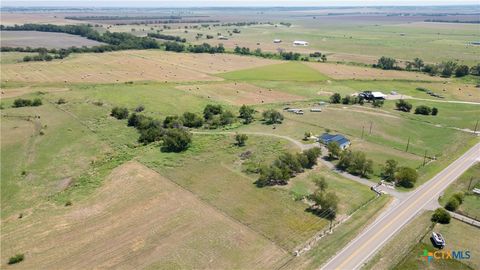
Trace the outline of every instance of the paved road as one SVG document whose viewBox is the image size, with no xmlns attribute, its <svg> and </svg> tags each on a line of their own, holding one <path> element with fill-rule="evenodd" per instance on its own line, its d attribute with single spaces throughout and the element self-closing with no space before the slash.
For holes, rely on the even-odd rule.
<svg viewBox="0 0 480 270">
<path fill-rule="evenodd" d="M 463 155 L 426 183 L 421 186 L 414 191 L 406 198 L 382 215 L 327 263 L 321 269 L 358 269 L 388 240 L 416 215 L 420 211 L 433 200 L 436 200 L 443 190 L 471 166 L 480 159 L 480 143 L 478 143 Z"/>
</svg>

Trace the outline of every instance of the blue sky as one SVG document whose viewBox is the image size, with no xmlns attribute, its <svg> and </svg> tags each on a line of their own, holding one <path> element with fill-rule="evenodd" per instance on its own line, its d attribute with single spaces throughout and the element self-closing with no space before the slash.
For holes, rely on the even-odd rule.
<svg viewBox="0 0 480 270">
<path fill-rule="evenodd" d="M 397 5 L 460 5 L 464 4 L 479 5 L 479 0 L 390 0 L 301 0 L 297 1 L 291 0 L 206 0 L 147 0 L 133 1 L 111 0 L 85 0 L 81 1 L 75 0 L 71 1 L 65 0 L 2 0 L 2 6 L 20 5 L 23 6 L 48 5 L 75 6 L 164 6 L 169 7 L 176 6 L 377 6 L 388 5 L 392 6 Z"/>
</svg>

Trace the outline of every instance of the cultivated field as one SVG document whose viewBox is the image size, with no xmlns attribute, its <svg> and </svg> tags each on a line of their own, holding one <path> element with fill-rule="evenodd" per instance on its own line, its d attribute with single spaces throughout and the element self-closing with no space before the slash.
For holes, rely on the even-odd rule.
<svg viewBox="0 0 480 270">
<path fill-rule="evenodd" d="M 31 31 L 1 31 L 1 46 L 8 47 L 29 47 L 36 48 L 41 47 L 49 49 L 56 49 L 72 47 L 72 46 L 79 47 L 87 46 L 88 47 L 102 45 L 106 44 L 78 36 L 61 33 L 54 33 Z"/>
<path fill-rule="evenodd" d="M 304 99 L 303 97 L 269 89 L 263 88 L 246 83 L 225 83 L 220 84 L 211 84 L 179 86 L 177 88 L 188 92 L 194 95 L 198 95 L 203 97 L 221 102 L 225 102 L 233 105 L 270 103 L 296 101 Z"/>
<path fill-rule="evenodd" d="M 103 185 L 89 201 L 76 204 L 70 208 L 50 210 L 48 219 L 39 214 L 29 215 L 28 220 L 14 220 L 3 224 L 2 235 L 2 264 L 7 260 L 7 256 L 21 250 L 28 250 L 26 263 L 19 265 L 21 269 L 42 268 L 71 269 L 100 268 L 208 268 L 212 267 L 262 269 L 276 267 L 285 256 L 285 252 L 265 238 L 198 199 L 194 194 L 180 188 L 164 177 L 136 162 L 129 162 L 113 170 Z"/>
</svg>

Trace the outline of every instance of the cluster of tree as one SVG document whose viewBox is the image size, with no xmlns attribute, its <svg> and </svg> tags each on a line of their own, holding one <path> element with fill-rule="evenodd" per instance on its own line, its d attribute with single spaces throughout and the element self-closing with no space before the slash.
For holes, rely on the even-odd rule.
<svg viewBox="0 0 480 270">
<path fill-rule="evenodd" d="M 293 24 L 286 22 L 281 22 L 278 24 L 288 27 L 289 27 Z"/>
<path fill-rule="evenodd" d="M 131 22 L 132 21 L 126 22 L 116 22 L 115 25 L 137 25 L 158 24 L 197 24 L 212 23 L 216 23 L 220 21 L 218 20 L 208 20 L 210 19 L 204 20 L 199 19 L 197 20 L 176 20 L 172 19 L 174 20 L 143 20 Z"/>
<path fill-rule="evenodd" d="M 163 141 L 161 150 L 165 152 L 180 152 L 189 148 L 192 140 L 192 135 L 183 127 L 183 123 L 175 117 L 167 116 L 162 123 L 161 121 L 142 115 L 143 114 L 132 113 L 128 118 L 127 125 L 136 128 L 140 134 L 138 141 L 145 144 L 161 140 Z M 128 116 L 128 109 L 127 114 Z"/>
<path fill-rule="evenodd" d="M 315 53 L 311 53 L 308 55 L 312 58 L 317 58 L 323 62 L 326 62 L 327 60 L 326 54 L 322 54 L 321 52 L 313 52 Z"/>
<path fill-rule="evenodd" d="M 34 107 L 42 105 L 42 103 L 41 99 L 37 98 L 36 98 L 32 100 L 28 99 L 19 98 L 14 100 L 13 105 L 12 107 L 16 108 L 23 107 L 34 106 Z"/>
<path fill-rule="evenodd" d="M 365 153 L 359 151 L 343 150 L 338 156 L 339 162 L 338 160 L 337 168 L 341 169 L 341 170 L 349 172 L 350 174 L 357 175 L 363 177 L 368 177 L 369 174 L 373 173 L 373 160 L 367 159 Z M 328 144 L 333 144 L 338 145 L 335 141 Z M 329 149 L 333 149 L 330 146 Z"/>
<path fill-rule="evenodd" d="M 290 179 L 297 174 L 302 172 L 306 169 L 309 169 L 316 165 L 318 157 L 321 155 L 321 148 L 311 148 L 313 149 L 306 150 L 301 153 L 294 154 L 290 153 L 284 153 L 277 158 L 270 166 L 264 166 L 259 169 L 260 173 L 259 179 L 254 183 L 260 187 L 278 185 L 286 185 Z"/>
<path fill-rule="evenodd" d="M 382 179 L 383 179 L 389 182 L 394 182 L 396 185 L 404 187 L 409 188 L 413 187 L 416 182 L 418 178 L 418 174 L 415 169 L 407 167 L 399 167 L 397 161 L 391 159 L 386 161 L 386 162 L 382 169 L 381 175 Z"/>
<path fill-rule="evenodd" d="M 99 52 L 133 49 L 146 49 L 159 48 L 159 45 L 155 39 L 148 37 L 138 37 L 128 33 L 112 33 L 108 31 L 102 34 L 93 29 L 90 25 L 62 25 L 64 26 L 49 24 L 26 24 L 22 25 L 7 26 L 0 25 L 0 30 L 5 31 L 29 31 L 52 32 L 64 33 L 81 36 L 93 40 L 109 44 L 99 46 L 76 48 L 78 47 L 71 47 L 67 49 L 63 49 L 63 54 L 82 52 L 94 52 L 101 53 Z M 18 48 L 6 47 L 2 47 L 2 51 L 17 51 Z M 51 50 L 47 50 L 50 54 L 55 52 Z M 41 48 L 41 50 L 45 50 L 45 48 Z"/>
<path fill-rule="evenodd" d="M 439 64 L 425 64 L 423 60 L 419 58 L 416 58 L 411 61 L 406 62 L 405 70 L 410 71 L 418 71 L 427 73 L 433 76 L 438 75 L 445 77 L 451 77 L 453 74 L 457 77 L 462 77 L 470 74 L 475 75 L 480 75 L 480 64 L 470 67 L 466 65 L 460 65 L 453 61 L 445 61 Z M 388 57 L 382 56 L 373 67 L 379 68 L 387 70 L 401 70 L 402 68 L 397 65 L 396 59 Z"/>
<path fill-rule="evenodd" d="M 177 36 L 163 34 L 157 33 L 148 33 L 147 36 L 149 37 L 166 40 L 179 42 L 184 43 L 186 42 L 186 38 L 184 38 Z"/>
<path fill-rule="evenodd" d="M 187 51 L 185 52 L 198 53 L 208 53 L 212 54 L 219 53 L 224 53 L 225 51 L 223 44 L 219 44 L 218 46 L 213 46 L 207 43 L 199 44 L 201 45 L 190 45 L 187 47 L 184 45 L 180 43 L 170 41 L 164 43 L 165 49 L 167 51 L 182 52 Z"/>
<path fill-rule="evenodd" d="M 323 177 L 315 177 L 313 180 L 316 186 L 317 186 L 317 190 L 313 194 L 309 195 L 309 199 L 314 203 L 308 210 L 323 218 L 330 220 L 335 220 L 338 208 L 339 199 L 335 192 L 327 192 L 328 187 L 327 183 Z"/>
<path fill-rule="evenodd" d="M 205 127 L 208 128 L 213 129 L 231 124 L 235 121 L 235 117 L 233 113 L 232 112 L 228 110 L 224 110 L 222 106 L 220 105 L 214 105 L 208 104 L 204 109 L 203 114 L 205 122 Z"/>
<path fill-rule="evenodd" d="M 120 107 L 116 106 L 117 107 L 112 108 L 111 112 L 111 116 L 112 116 L 117 119 L 125 119 L 129 116 L 129 112 L 127 108 L 123 107 Z"/>
<path fill-rule="evenodd" d="M 439 111 L 436 107 L 431 108 L 427 106 L 423 105 L 420 105 L 415 108 L 414 114 L 430 115 L 434 115 L 433 116 L 437 115 Z M 401 99 L 397 101 L 395 105 L 397 110 L 399 110 L 405 112 L 410 112 L 413 107 L 412 104 L 402 99 Z"/>
<path fill-rule="evenodd" d="M 361 96 L 353 96 L 347 95 L 342 98 L 342 96 L 338 93 L 334 93 L 330 98 L 330 103 L 335 104 L 339 104 L 352 105 L 356 104 L 363 105 L 365 104 L 365 99 Z M 371 103 L 373 107 L 381 107 L 385 104 L 383 100 L 373 100 Z"/>
<path fill-rule="evenodd" d="M 441 208 L 437 208 L 432 215 L 431 220 L 433 222 L 443 224 L 449 224 L 451 219 L 451 217 L 450 215 L 445 209 Z"/>
<path fill-rule="evenodd" d="M 431 108 L 427 106 L 423 105 L 420 105 L 416 107 L 414 112 L 415 114 L 430 115 L 430 114 L 434 116 L 438 114 L 438 109 L 435 107 Z"/>
<path fill-rule="evenodd" d="M 39 55 L 32 56 L 28 55 L 23 58 L 24 63 L 25 62 L 36 61 L 51 61 L 54 59 L 62 59 L 68 55 L 62 54 L 56 54 L 53 56 L 49 54 L 48 53 L 46 50 L 42 50 L 37 54 Z"/>
<path fill-rule="evenodd" d="M 452 23 L 467 23 L 476 24 L 480 24 L 480 20 L 461 20 L 455 19 L 457 20 L 452 20 L 434 19 L 428 19 L 424 21 L 427 22 L 435 22 Z"/>
<path fill-rule="evenodd" d="M 397 64 L 397 63 L 396 59 L 388 57 L 382 56 L 379 60 L 378 58 L 377 64 L 374 64 L 373 67 L 382 68 L 380 69 L 389 70 L 400 69 Z"/>
<path fill-rule="evenodd" d="M 463 192 L 458 192 L 456 193 L 455 193 L 450 197 L 445 206 L 446 209 L 450 211 L 456 211 L 461 204 L 463 203 L 465 195 Z"/>
<path fill-rule="evenodd" d="M 240 147 L 243 146 L 245 146 L 246 141 L 248 140 L 248 136 L 245 134 L 238 134 L 238 132 L 235 136 L 236 145 Z"/>
<path fill-rule="evenodd" d="M 266 124 L 281 124 L 284 118 L 282 114 L 276 110 L 272 109 L 268 109 L 268 110 L 262 112 L 263 120 L 264 120 Z"/>
</svg>

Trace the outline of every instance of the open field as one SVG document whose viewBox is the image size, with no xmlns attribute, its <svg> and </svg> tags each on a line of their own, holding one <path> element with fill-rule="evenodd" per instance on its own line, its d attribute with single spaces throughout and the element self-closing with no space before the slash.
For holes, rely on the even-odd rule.
<svg viewBox="0 0 480 270">
<path fill-rule="evenodd" d="M 222 101 L 233 105 L 272 103 L 293 101 L 305 99 L 303 97 L 286 93 L 263 88 L 246 83 L 224 83 L 220 84 L 189 85 L 177 86 L 177 88 L 188 92 L 194 95 L 198 95 L 206 98 L 210 98 L 217 101 L 222 102 Z"/>
<path fill-rule="evenodd" d="M 216 55 L 204 54 L 200 55 L 169 53 L 158 51 L 126 51 L 100 54 L 82 54 L 74 55 L 65 59 L 51 62 L 22 63 L 3 65 L 2 70 L 2 81 L 41 82 L 87 82 L 94 83 L 140 81 L 150 80 L 155 81 L 196 81 L 221 80 L 208 74 L 234 70 L 249 67 L 270 64 L 271 60 L 231 55 Z M 196 62 L 195 66 L 189 62 Z"/>
<path fill-rule="evenodd" d="M 439 200 L 439 202 L 443 207 L 450 198 L 453 193 L 460 192 L 465 192 L 465 197 L 463 203 L 459 207 L 457 212 L 462 213 L 480 220 L 480 196 L 473 194 L 471 190 L 475 187 L 479 188 L 480 184 L 480 163 L 478 163 L 472 167 L 446 189 L 442 196 Z"/>
<path fill-rule="evenodd" d="M 416 72 L 411 72 L 391 70 L 385 70 L 372 68 L 338 64 L 326 63 L 309 63 L 308 65 L 331 78 L 339 80 L 344 79 L 367 80 L 405 80 L 428 81 L 443 81 L 446 80 L 439 77 L 434 77 L 424 74 Z"/>
<path fill-rule="evenodd" d="M 64 16 L 54 13 L 41 13 L 37 12 L 29 13 L 25 13 L 3 12 L 2 10 L 1 14 L 2 20 L 2 24 L 6 25 L 10 25 L 30 23 L 53 24 L 65 25 L 66 24 L 77 24 L 79 21 L 68 20 L 64 19 Z"/>
<path fill-rule="evenodd" d="M 220 76 L 226 79 L 233 80 L 253 80 L 276 81 L 278 80 L 283 81 L 320 81 L 325 80 L 328 78 L 314 69 L 302 63 L 296 62 L 289 62 L 291 63 L 286 63 L 267 66 L 230 72 L 228 73 L 220 74 Z"/>
<path fill-rule="evenodd" d="M 131 162 L 116 168 L 105 181 L 105 185 L 97 191 L 89 201 L 76 204 L 68 208 L 51 210 L 47 219 L 38 214 L 33 215 L 24 220 L 15 220 L 2 225 L 2 264 L 6 261 L 8 256 L 17 252 L 26 252 L 27 260 L 19 266 L 23 269 L 36 268 L 74 269 L 123 267 L 130 268 L 208 268 L 212 267 L 233 268 L 273 268 L 285 257 L 286 253 L 263 237 L 199 200 L 192 194 L 180 188 L 164 177 L 136 162 Z M 39 224 L 34 227 L 28 224 Z"/>
<path fill-rule="evenodd" d="M 8 47 L 29 47 L 36 48 L 41 47 L 49 49 L 58 49 L 72 47 L 72 46 L 79 47 L 87 46 L 88 47 L 102 45 L 106 44 L 96 41 L 92 40 L 79 36 L 61 33 L 54 33 L 31 31 L 1 31 L 1 46 Z"/>
</svg>

